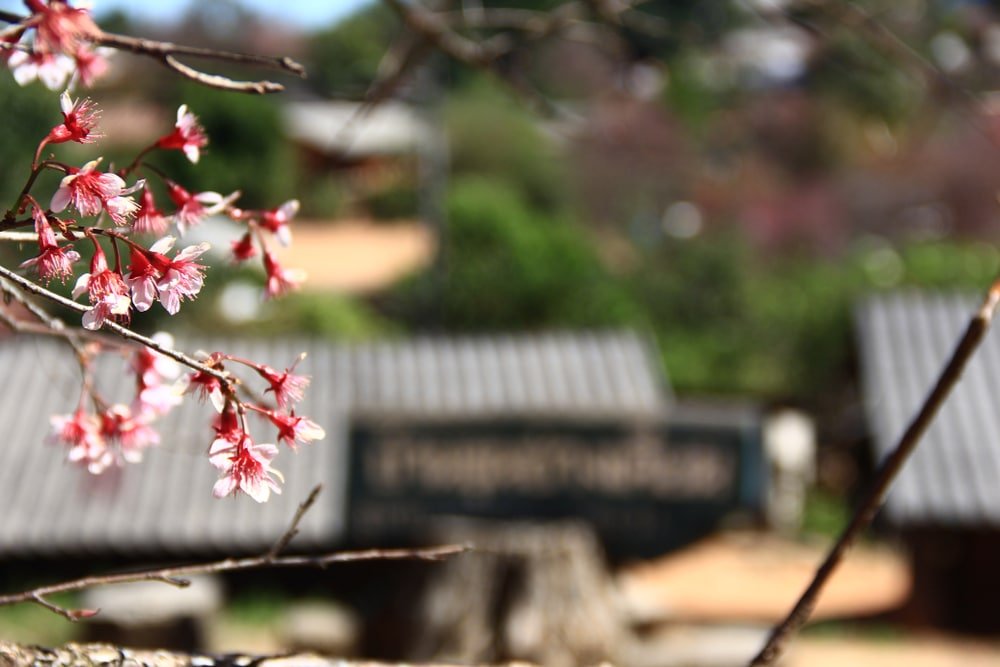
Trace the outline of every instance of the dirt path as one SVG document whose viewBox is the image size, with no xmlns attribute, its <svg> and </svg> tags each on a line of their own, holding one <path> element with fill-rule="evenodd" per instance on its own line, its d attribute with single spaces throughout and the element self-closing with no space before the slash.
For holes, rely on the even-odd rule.
<svg viewBox="0 0 1000 667">
<path fill-rule="evenodd" d="M 293 228 L 293 242 L 290 247 L 279 251 L 279 259 L 283 265 L 305 270 L 309 279 L 307 284 L 310 289 L 330 289 L 347 293 L 366 293 L 387 287 L 397 280 L 427 265 L 432 261 L 436 248 L 436 240 L 426 225 L 416 222 L 399 222 L 376 224 L 366 221 L 359 220 L 330 223 L 296 222 Z"/>
</svg>

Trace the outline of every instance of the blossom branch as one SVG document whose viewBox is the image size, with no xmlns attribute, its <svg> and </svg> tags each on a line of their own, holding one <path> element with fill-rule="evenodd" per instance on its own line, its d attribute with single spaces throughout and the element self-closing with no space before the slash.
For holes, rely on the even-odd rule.
<svg viewBox="0 0 1000 667">
<path fill-rule="evenodd" d="M 952 355 L 939 376 L 933 388 L 894 448 L 880 465 L 859 506 L 817 570 L 811 582 L 786 617 L 776 625 L 764 646 L 749 664 L 753 667 L 774 665 L 788 641 L 807 621 L 823 588 L 846 553 L 864 529 L 869 526 L 880 508 L 892 483 L 930 425 L 951 391 L 958 382 L 966 366 L 988 331 L 1000 301 L 1000 277 L 990 287 L 981 305 L 968 324 Z"/>
<path fill-rule="evenodd" d="M 102 326 L 123 338 L 143 345 L 188 367 L 211 376 L 223 383 L 232 393 L 235 380 L 227 373 L 201 362 L 186 354 L 165 346 L 150 338 L 107 319 Z M 0 277 L 5 278 L 24 290 L 82 314 L 90 311 L 88 307 L 53 292 L 17 274 L 4 266 L 0 265 Z"/>
<path fill-rule="evenodd" d="M 376 549 L 334 552 L 313 556 L 280 556 L 297 532 L 300 521 L 312 506 L 322 488 L 318 485 L 299 506 L 288 528 L 269 551 L 259 556 L 243 558 L 229 558 L 213 562 L 118 574 L 90 576 L 7 595 L 0 595 L 0 606 L 31 602 L 40 605 L 73 621 L 97 615 L 98 610 L 65 608 L 52 602 L 47 598 L 55 594 L 78 591 L 98 586 L 146 581 L 158 581 L 181 588 L 191 585 L 188 576 L 262 568 L 307 567 L 324 568 L 330 564 L 374 560 L 412 560 L 439 561 L 472 550 L 467 545 L 449 545 L 412 549 Z"/>
<path fill-rule="evenodd" d="M 220 75 L 210 74 L 184 64 L 177 60 L 178 56 L 208 59 L 275 69 L 301 77 L 305 77 L 305 69 L 301 64 L 289 57 L 273 57 L 186 46 L 162 41 L 140 38 L 101 31 L 92 41 L 95 45 L 104 46 L 152 58 L 185 77 L 207 86 L 230 91 L 261 94 L 279 92 L 285 89 L 282 84 L 266 80 L 254 81 L 239 81 Z M 27 19 L 12 12 L 0 11 L 0 21 L 13 24 L 10 29 L 16 32 Z"/>
</svg>

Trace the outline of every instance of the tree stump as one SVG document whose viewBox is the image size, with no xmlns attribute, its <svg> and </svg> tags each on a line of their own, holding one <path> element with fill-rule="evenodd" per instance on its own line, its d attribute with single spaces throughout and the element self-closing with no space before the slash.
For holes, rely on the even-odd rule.
<svg viewBox="0 0 1000 667">
<path fill-rule="evenodd" d="M 467 664 L 496 664 L 511 661 L 527 661 L 552 667 L 569 667 L 616 661 L 627 635 L 626 623 L 594 531 L 576 521 L 546 524 L 463 522 L 450 524 L 439 538 L 445 543 L 466 542 L 475 550 L 442 564 L 431 575 L 426 588 L 412 607 L 411 641 L 405 656 L 414 661 L 457 662 Z"/>
</svg>

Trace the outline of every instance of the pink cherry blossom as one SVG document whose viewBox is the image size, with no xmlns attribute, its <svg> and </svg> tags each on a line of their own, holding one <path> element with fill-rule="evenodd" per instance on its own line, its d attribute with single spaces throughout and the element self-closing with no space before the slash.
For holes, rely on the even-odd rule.
<svg viewBox="0 0 1000 667">
<path fill-rule="evenodd" d="M 254 366 L 255 370 L 267 381 L 270 386 L 265 392 L 273 392 L 278 406 L 283 409 L 287 408 L 293 403 L 301 401 L 304 395 L 304 391 L 308 386 L 311 379 L 307 376 L 296 375 L 292 373 L 295 367 L 304 357 L 303 354 L 292 367 L 280 372 L 273 368 L 265 365 Z"/>
<path fill-rule="evenodd" d="M 235 196 L 224 197 L 216 192 L 204 192 L 193 194 L 174 182 L 167 180 L 168 194 L 178 210 L 172 215 L 178 227 L 178 231 L 182 236 L 188 228 L 200 224 L 206 217 L 216 214 L 224 210 Z"/>
<path fill-rule="evenodd" d="M 313 421 L 303 416 L 296 416 L 293 410 L 291 414 L 286 414 L 271 410 L 264 413 L 268 418 L 278 429 L 278 440 L 283 441 L 290 447 L 295 448 L 295 443 L 300 442 L 306 444 L 325 437 L 325 432 L 323 428 Z"/>
<path fill-rule="evenodd" d="M 19 85 L 24 86 L 37 79 L 50 90 L 58 90 L 64 88 L 67 80 L 75 69 L 74 61 L 64 55 L 45 52 L 35 52 L 15 51 L 8 59 L 8 64 L 16 81 Z"/>
<path fill-rule="evenodd" d="M 200 150 L 207 145 L 208 139 L 203 128 L 194 114 L 189 111 L 186 105 L 181 105 L 178 110 L 175 128 L 171 133 L 160 138 L 155 145 L 160 148 L 182 150 L 191 163 L 198 163 L 200 156 Z"/>
<path fill-rule="evenodd" d="M 88 292 L 90 302 L 92 306 L 83 317 L 83 327 L 92 330 L 100 329 L 106 320 L 113 319 L 128 320 L 130 306 L 129 291 L 121 275 L 117 272 L 109 269 L 106 258 L 99 244 L 94 240 L 95 252 L 91 262 L 91 271 L 80 276 L 72 293 L 75 299 L 85 291 Z"/>
<path fill-rule="evenodd" d="M 283 268 L 270 251 L 265 249 L 263 258 L 266 277 L 265 298 L 273 298 L 284 294 L 293 289 L 297 288 L 305 279 L 305 274 L 300 270 Z"/>
<path fill-rule="evenodd" d="M 182 377 L 180 386 L 184 392 L 197 391 L 200 399 L 208 398 L 217 411 L 222 413 L 226 406 L 226 399 L 223 393 L 221 381 L 212 374 L 202 371 L 196 371 Z M 211 366 L 217 366 L 222 357 L 221 353 L 214 353 L 204 362 Z"/>
<path fill-rule="evenodd" d="M 35 47 L 37 51 L 73 54 L 87 43 L 95 41 L 101 37 L 102 33 L 91 17 L 87 9 L 71 7 L 65 0 L 51 0 L 47 3 L 40 0 L 25 0 L 25 3 L 32 12 L 25 24 L 36 29 Z"/>
<path fill-rule="evenodd" d="M 73 275 L 73 264 L 80 259 L 79 253 L 72 249 L 71 243 L 61 248 L 58 244 L 55 235 L 43 211 L 34 206 L 32 213 L 40 251 L 38 256 L 27 260 L 20 265 L 21 268 L 32 268 L 36 270 L 40 279 L 48 284 L 53 278 L 58 278 L 64 282 Z"/>
<path fill-rule="evenodd" d="M 126 189 L 124 180 L 116 174 L 96 171 L 101 157 L 85 164 L 82 168 L 70 168 L 70 173 L 62 179 L 60 186 L 53 197 L 50 206 L 53 211 L 59 212 L 71 205 L 84 216 L 98 215 L 102 210 L 106 210 L 114 222 L 119 225 L 126 224 L 138 205 L 130 198 L 125 196 L 145 184 L 141 181 L 131 188 Z"/>
<path fill-rule="evenodd" d="M 71 415 L 53 415 L 50 419 L 52 430 L 50 440 L 68 445 L 70 449 L 68 456 L 70 461 L 84 464 L 92 474 L 99 474 L 114 462 L 114 458 L 100 429 L 100 422 L 95 415 L 89 414 L 82 409 L 79 409 Z"/>
<path fill-rule="evenodd" d="M 95 104 L 88 98 L 83 98 L 74 102 L 66 91 L 60 96 L 60 101 L 64 122 L 52 129 L 46 138 L 47 143 L 60 143 L 70 141 L 81 143 L 93 143 L 103 135 L 93 131 L 97 123 L 100 113 Z"/>
<path fill-rule="evenodd" d="M 164 380 L 176 378 L 179 373 L 179 365 L 173 360 L 146 346 L 137 349 L 132 361 L 132 367 L 137 379 L 137 395 L 134 405 L 134 411 L 148 419 L 165 415 L 182 402 L 183 390 L 175 384 L 168 384 Z M 153 336 L 153 340 L 162 345 L 172 346 L 173 340 L 170 335 L 161 332 Z"/>
<path fill-rule="evenodd" d="M 272 491 L 280 495 L 281 489 L 274 477 L 284 481 L 279 471 L 271 467 L 271 461 L 278 452 L 278 448 L 272 444 L 254 444 L 249 435 L 244 434 L 243 438 L 236 444 L 225 438 L 218 438 L 212 444 L 209 451 L 210 462 L 223 473 L 213 487 L 213 495 L 218 498 L 224 497 L 238 491 L 245 493 L 258 503 L 266 502 Z"/>
<path fill-rule="evenodd" d="M 133 357 L 132 368 L 145 386 L 160 385 L 163 381 L 176 379 L 180 373 L 180 366 L 178 362 L 150 347 L 140 346 Z M 174 344 L 173 336 L 165 332 L 158 332 L 151 337 L 154 342 L 165 348 L 172 348 Z"/>
<path fill-rule="evenodd" d="M 157 208 L 152 192 L 147 185 L 143 190 L 140 196 L 140 204 L 134 220 L 132 229 L 136 233 L 153 235 L 161 238 L 166 232 L 169 226 L 169 222 L 163 212 Z"/>
<path fill-rule="evenodd" d="M 232 242 L 233 257 L 235 262 L 243 262 L 257 255 L 257 250 L 253 242 L 252 232 L 248 231 L 238 240 Z"/>
<path fill-rule="evenodd" d="M 203 284 L 205 266 L 194 261 L 211 247 L 206 243 L 186 247 L 172 259 L 163 254 L 172 248 L 175 238 L 168 236 L 158 241 L 147 251 L 133 249 L 129 271 L 128 281 L 137 310 L 144 311 L 149 309 L 154 299 L 158 298 L 165 310 L 171 314 L 177 314 L 181 300 L 194 298 L 200 291 Z"/>
<path fill-rule="evenodd" d="M 125 462 L 134 463 L 141 461 L 143 449 L 160 443 L 159 434 L 149 424 L 150 415 L 134 414 L 129 406 L 122 404 L 115 404 L 101 414 L 101 434 L 109 441 L 118 443 L 121 457 Z"/>
<path fill-rule="evenodd" d="M 278 207 L 263 212 L 260 221 L 261 226 L 273 233 L 278 240 L 282 245 L 288 247 L 291 243 L 291 232 L 288 224 L 298 211 L 300 207 L 300 202 L 294 199 L 287 201 Z"/>
<path fill-rule="evenodd" d="M 105 47 L 100 47 L 96 49 L 79 48 L 73 55 L 76 75 L 84 86 L 89 87 L 99 78 L 105 74 L 109 68 L 108 57 L 115 51 Z"/>
</svg>

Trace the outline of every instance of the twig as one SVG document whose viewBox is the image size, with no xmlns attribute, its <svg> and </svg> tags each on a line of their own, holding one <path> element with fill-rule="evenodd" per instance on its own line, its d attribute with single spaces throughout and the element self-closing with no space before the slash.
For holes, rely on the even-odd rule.
<svg viewBox="0 0 1000 667">
<path fill-rule="evenodd" d="M 296 533 L 301 519 L 314 503 L 321 489 L 318 485 L 299 506 L 288 528 L 271 549 L 263 555 L 238 559 L 230 558 L 214 562 L 156 569 L 147 571 L 85 577 L 17 593 L 0 596 L 0 606 L 29 602 L 39 604 L 73 621 L 95 615 L 97 610 L 66 608 L 51 602 L 48 597 L 55 594 L 78 591 L 97 586 L 146 581 L 158 581 L 181 588 L 191 585 L 188 576 L 270 567 L 313 567 L 324 568 L 329 564 L 371 560 L 414 560 L 437 561 L 472 550 L 467 545 L 450 545 L 413 549 L 377 549 L 335 552 L 314 556 L 278 556 Z"/>
<path fill-rule="evenodd" d="M 284 91 L 284 85 L 265 80 L 259 81 L 238 81 L 219 75 L 209 74 L 188 66 L 180 62 L 172 54 L 162 57 L 162 62 L 169 68 L 187 78 L 206 86 L 236 92 L 265 94 Z"/>
<path fill-rule="evenodd" d="M 489 67 L 510 50 L 506 39 L 493 39 L 482 42 L 469 39 L 452 30 L 444 18 L 416 2 L 407 2 L 403 0 L 383 0 L 392 10 L 396 12 L 411 30 L 424 37 L 444 53 L 459 61 L 478 67 Z"/>
<path fill-rule="evenodd" d="M 848 523 L 816 572 L 813 579 L 785 619 L 775 626 L 765 645 L 750 663 L 751 667 L 773 665 L 789 640 L 807 621 L 824 586 L 846 553 L 864 529 L 869 525 L 880 508 L 893 481 L 931 423 L 953 388 L 958 382 L 967 364 L 987 333 L 1000 301 L 1000 279 L 996 279 L 990 287 L 979 309 L 971 319 L 963 335 L 928 396 L 894 448 L 879 466 L 874 479 Z"/>
<path fill-rule="evenodd" d="M 288 528 L 268 553 L 268 557 L 272 559 L 276 558 L 286 548 L 289 543 L 298 533 L 298 526 L 302 518 L 315 502 L 322 489 L 322 485 L 318 484 L 313 489 L 309 495 L 299 506 Z"/>
</svg>

